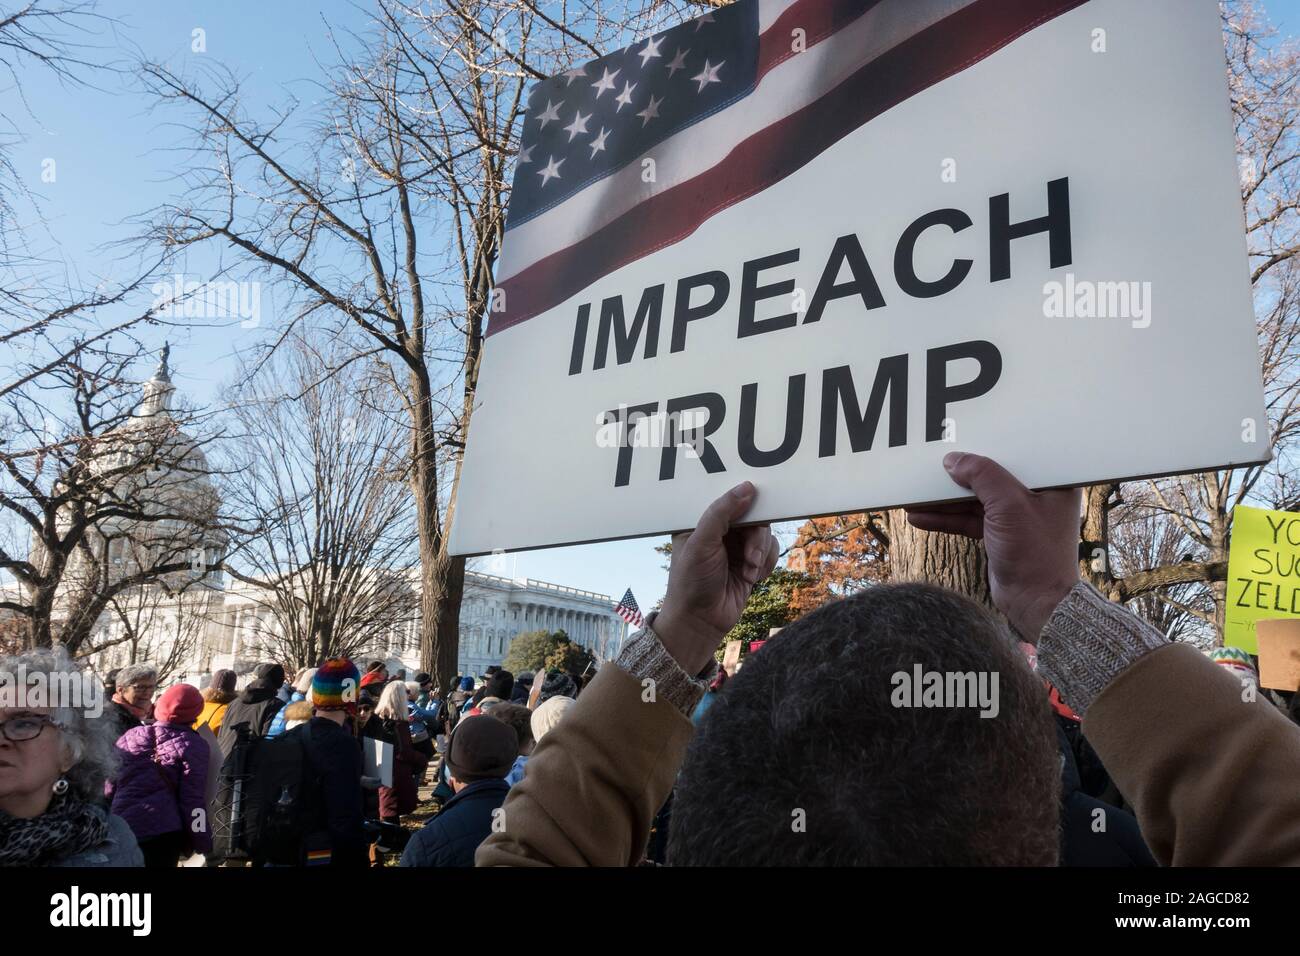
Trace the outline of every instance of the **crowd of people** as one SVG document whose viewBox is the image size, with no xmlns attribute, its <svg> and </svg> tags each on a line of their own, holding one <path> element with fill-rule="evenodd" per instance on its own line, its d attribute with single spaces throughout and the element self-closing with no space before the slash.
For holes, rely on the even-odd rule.
<svg viewBox="0 0 1300 956">
<path fill-rule="evenodd" d="M 242 690 L 234 670 L 217 670 L 203 689 L 177 682 L 158 695 L 158 670 L 147 663 L 112 670 L 104 679 L 102 712 L 91 715 L 82 707 L 23 707 L 0 709 L 0 864 L 38 866 L 319 865 L 382 865 L 391 854 L 405 866 L 470 866 L 511 786 L 520 780 L 536 742 L 557 724 L 587 678 L 558 671 L 517 675 L 495 665 L 478 677 L 459 675 L 448 694 L 437 694 L 430 674 L 390 674 L 384 662 L 371 662 L 363 673 L 342 657 L 296 673 L 290 682 L 282 664 L 260 664 Z M 54 685 L 59 674 L 85 673 L 57 650 L 42 650 L 0 659 L 0 672 Z M 294 754 L 301 755 L 288 797 L 293 819 L 287 848 L 274 815 L 285 807 L 273 799 L 257 802 L 263 775 L 280 784 L 275 770 Z M 419 807 L 421 788 L 435 817 L 409 841 L 401 820 Z"/>
<path fill-rule="evenodd" d="M 712 503 L 693 531 L 675 538 L 667 594 L 617 658 L 591 674 L 486 672 L 438 690 L 429 674 L 389 673 L 384 663 L 329 659 L 288 679 L 281 664 L 263 664 L 241 690 L 234 672 L 217 670 L 204 690 L 176 683 L 159 694 L 157 670 L 137 664 L 108 675 L 109 705 L 96 717 L 74 707 L 0 709 L 0 865 L 172 866 L 201 857 L 206 865 L 380 865 L 394 857 L 405 867 L 493 865 L 1300 865 L 1300 731 L 1291 699 L 1259 689 L 1250 655 L 1222 648 L 1213 659 L 1164 636 L 1079 578 L 1079 491 L 1030 492 L 994 461 L 955 453 L 943 465 L 974 501 L 908 513 L 915 527 L 984 539 L 992 598 L 1002 617 L 951 591 L 923 584 L 881 584 L 831 602 L 787 627 L 731 675 L 720 669 L 714 654 L 779 553 L 769 527 L 744 524 L 759 492 L 746 482 Z M 55 674 L 75 666 L 53 650 L 0 660 L 0 673 Z M 419 828 L 405 827 L 424 793 L 431 817 Z"/>
</svg>

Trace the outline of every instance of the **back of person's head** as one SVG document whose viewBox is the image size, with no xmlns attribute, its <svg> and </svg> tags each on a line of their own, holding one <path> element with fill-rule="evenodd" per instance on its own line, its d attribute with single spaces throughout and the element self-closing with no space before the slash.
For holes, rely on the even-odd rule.
<svg viewBox="0 0 1300 956">
<path fill-rule="evenodd" d="M 570 707 L 576 703 L 573 698 L 565 696 L 555 696 L 538 705 L 532 712 L 530 724 L 534 740 L 540 743 L 543 737 L 558 724 Z"/>
<path fill-rule="evenodd" d="M 500 703 L 488 712 L 492 717 L 505 723 L 515 730 L 519 743 L 519 753 L 523 754 L 534 741 L 531 725 L 532 712 L 526 706 L 510 703 Z"/>
<path fill-rule="evenodd" d="M 990 613 L 957 594 L 926 584 L 875 586 L 824 607 L 782 630 L 729 681 L 690 744 L 675 794 L 668 861 L 678 865 L 1053 865 L 1057 862 L 1060 766 L 1055 729 L 1044 691 L 1005 627 Z"/>
<path fill-rule="evenodd" d="M 316 712 L 330 712 L 339 711 L 351 714 L 356 713 L 359 675 L 354 663 L 345 658 L 335 658 L 324 661 L 314 675 L 309 698 Z"/>
<path fill-rule="evenodd" d="M 199 716 L 203 708 L 204 700 L 199 689 L 188 684 L 178 683 L 168 688 L 160 697 L 155 706 L 155 718 L 160 723 L 177 723 L 185 725 L 192 724 Z"/>
<path fill-rule="evenodd" d="M 286 675 L 282 665 L 275 663 L 264 663 L 255 668 L 255 684 L 260 687 L 272 690 L 277 690 L 285 683 Z"/>
<path fill-rule="evenodd" d="M 558 696 L 576 698 L 578 694 L 577 684 L 569 674 L 561 672 L 552 672 L 545 676 L 538 700 L 539 704 Z"/>
<path fill-rule="evenodd" d="M 299 671 L 294 680 L 294 689 L 306 697 L 310 694 L 312 683 L 316 672 L 316 668 L 306 668 Z"/>
<path fill-rule="evenodd" d="M 465 784 L 481 780 L 504 778 L 511 770 L 518 754 L 516 733 L 508 726 L 487 714 L 461 719 L 448 742 L 446 760 L 450 775 Z"/>
<path fill-rule="evenodd" d="M 237 685 L 237 674 L 232 669 L 218 669 L 212 673 L 209 683 L 208 688 L 224 694 L 230 695 L 235 693 Z"/>
<path fill-rule="evenodd" d="M 490 676 L 485 684 L 486 692 L 485 696 L 497 697 L 503 700 L 509 700 L 512 695 L 514 684 L 513 674 L 509 670 L 499 669 Z"/>
<path fill-rule="evenodd" d="M 384 685 L 374 712 L 376 716 L 382 719 L 406 721 L 409 715 L 409 711 L 406 684 L 396 681 L 390 681 Z"/>
</svg>

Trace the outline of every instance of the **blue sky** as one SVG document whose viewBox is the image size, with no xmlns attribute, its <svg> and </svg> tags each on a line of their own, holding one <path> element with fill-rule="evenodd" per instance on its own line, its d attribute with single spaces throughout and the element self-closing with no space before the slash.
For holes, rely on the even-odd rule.
<svg viewBox="0 0 1300 956">
<path fill-rule="evenodd" d="M 14 151 L 15 164 L 41 202 L 48 225 L 35 244 L 48 255 L 74 265 L 84 281 L 124 274 L 120 251 L 108 245 L 130 233 L 126 220 L 177 196 L 175 149 L 189 142 L 185 132 L 169 125 L 170 114 L 147 111 L 148 101 L 134 90 L 129 76 L 100 75 L 94 88 L 66 88 L 35 73 L 24 87 L 26 106 L 10 91 L 0 92 L 0 110 L 17 120 L 27 138 Z M 326 26 L 355 27 L 363 24 L 365 3 L 228 0 L 219 4 L 194 0 L 102 0 L 99 11 L 120 21 L 115 36 L 107 31 L 98 37 L 97 60 L 127 60 L 132 49 L 177 67 L 196 55 L 224 63 L 243 78 L 250 107 L 283 102 L 291 95 L 308 105 L 316 95 L 317 63 L 333 59 Z M 510 555 L 490 570 L 513 576 L 526 576 L 605 593 L 617 599 L 630 585 L 644 609 L 660 598 L 666 579 L 654 538 Z M 171 332 L 176 385 L 194 402 L 213 403 L 238 354 L 273 331 L 274 305 L 264 297 L 262 329 L 197 328 Z M 1300 0 L 1266 0 L 1270 16 L 1286 33 L 1300 32 Z M 206 32 L 207 53 L 191 53 L 191 32 L 198 26 Z M 41 182 L 42 162 L 55 159 L 57 175 L 54 183 Z M 190 262 L 189 274 L 202 273 L 213 261 Z"/>
</svg>

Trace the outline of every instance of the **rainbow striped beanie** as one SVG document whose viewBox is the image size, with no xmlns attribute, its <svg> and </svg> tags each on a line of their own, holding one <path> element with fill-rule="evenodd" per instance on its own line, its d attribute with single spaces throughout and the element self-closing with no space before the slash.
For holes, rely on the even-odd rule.
<svg viewBox="0 0 1300 956">
<path fill-rule="evenodd" d="M 359 673 L 357 667 L 347 658 L 334 658 L 324 662 L 317 670 L 312 680 L 311 689 L 311 701 L 316 710 L 342 710 L 355 714 L 359 689 Z"/>
</svg>

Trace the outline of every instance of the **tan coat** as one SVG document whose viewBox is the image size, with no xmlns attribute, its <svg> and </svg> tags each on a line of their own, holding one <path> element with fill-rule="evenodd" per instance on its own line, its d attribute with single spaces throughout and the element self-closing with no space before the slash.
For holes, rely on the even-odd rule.
<svg viewBox="0 0 1300 956">
<path fill-rule="evenodd" d="M 1300 865 L 1300 729 L 1260 694 L 1254 702 L 1244 700 L 1242 681 L 1186 644 L 1172 644 L 1145 655 L 1111 682 L 1085 715 L 1083 730 L 1118 787 L 1135 809 L 1144 838 L 1156 859 L 1163 865 L 1196 866 L 1218 865 L 1253 866 Z"/>
<path fill-rule="evenodd" d="M 1145 838 L 1159 863 L 1182 865 L 1259 865 L 1300 864 L 1300 730 L 1268 703 L 1244 703 L 1239 681 L 1186 645 L 1171 645 L 1149 653 L 1111 682 L 1089 709 L 1083 728 L 1122 792 L 1134 805 Z M 477 851 L 477 865 L 629 866 L 641 861 L 653 817 L 671 791 L 693 729 L 691 722 L 667 701 L 643 702 L 641 682 L 608 663 L 556 728 L 546 735 L 530 760 L 524 779 L 513 787 L 504 805 L 504 831 L 492 834 Z"/>
<path fill-rule="evenodd" d="M 670 793 L 694 728 L 689 719 L 665 699 L 643 702 L 641 683 L 612 664 L 605 664 L 560 722 L 545 735 L 530 758 L 524 778 L 512 787 L 503 809 L 503 832 L 494 833 L 477 851 L 476 865 L 557 866 L 632 866 L 640 862 L 649 837 L 651 821 Z"/>
</svg>

